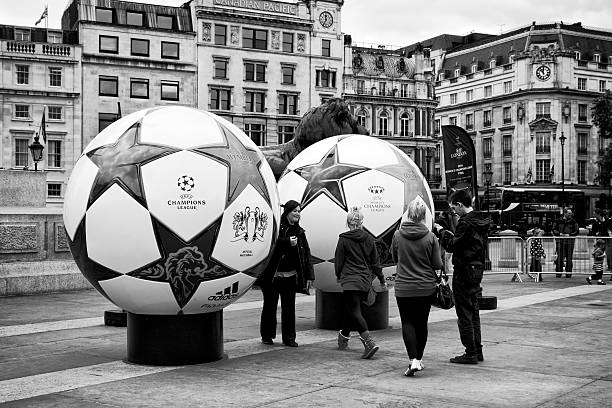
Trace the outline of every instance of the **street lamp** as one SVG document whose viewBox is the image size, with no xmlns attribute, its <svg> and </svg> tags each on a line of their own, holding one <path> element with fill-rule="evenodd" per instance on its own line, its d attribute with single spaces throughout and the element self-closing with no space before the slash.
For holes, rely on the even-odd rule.
<svg viewBox="0 0 612 408">
<path fill-rule="evenodd" d="M 489 189 L 491 184 L 493 172 L 490 168 L 488 168 L 483 172 L 486 188 L 486 192 L 485 190 L 486 198 L 487 211 L 488 215 L 490 213 L 489 194 Z"/>
<path fill-rule="evenodd" d="M 565 204 L 564 187 L 564 148 L 565 142 L 567 138 L 564 135 L 563 129 L 559 140 L 561 144 L 561 159 L 562 175 L 561 180 L 562 192 L 562 196 L 563 204 Z M 566 102 L 562 110 L 562 115 L 566 124 L 570 114 L 570 105 Z"/>
<path fill-rule="evenodd" d="M 37 166 L 38 162 L 42 160 L 42 158 L 44 147 L 39 141 L 39 138 L 38 133 L 35 133 L 34 140 L 29 146 L 29 149 L 31 153 L 34 163 L 35 167 L 35 171 L 37 171 Z"/>
<path fill-rule="evenodd" d="M 428 148 L 426 150 L 426 167 L 427 165 L 426 171 L 426 175 L 428 183 L 430 182 L 430 165 L 432 157 L 431 150 L 432 149 Z"/>
</svg>

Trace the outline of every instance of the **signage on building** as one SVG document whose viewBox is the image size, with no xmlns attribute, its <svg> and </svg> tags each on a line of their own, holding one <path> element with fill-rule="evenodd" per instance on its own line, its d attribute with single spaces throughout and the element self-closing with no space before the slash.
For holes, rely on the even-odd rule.
<svg viewBox="0 0 612 408">
<path fill-rule="evenodd" d="M 262 0 L 214 0 L 214 5 L 219 6 L 234 7 L 266 12 L 271 12 L 285 14 L 297 15 L 297 4 Z"/>
</svg>

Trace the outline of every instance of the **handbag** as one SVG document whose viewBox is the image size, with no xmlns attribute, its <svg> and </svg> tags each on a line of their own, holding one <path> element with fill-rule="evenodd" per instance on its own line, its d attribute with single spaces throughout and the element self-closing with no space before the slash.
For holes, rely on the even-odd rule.
<svg viewBox="0 0 612 408">
<path fill-rule="evenodd" d="M 372 286 L 370 286 L 369 290 L 368 290 L 366 299 L 362 299 L 362 304 L 367 307 L 371 306 L 375 303 L 377 294 L 375 290 L 374 290 Z"/>
<path fill-rule="evenodd" d="M 438 278 L 439 281 L 437 282 L 433 300 L 432 305 L 441 309 L 447 310 L 452 308 L 455 304 L 451 287 L 448 284 L 448 277 L 443 270 Z"/>
</svg>

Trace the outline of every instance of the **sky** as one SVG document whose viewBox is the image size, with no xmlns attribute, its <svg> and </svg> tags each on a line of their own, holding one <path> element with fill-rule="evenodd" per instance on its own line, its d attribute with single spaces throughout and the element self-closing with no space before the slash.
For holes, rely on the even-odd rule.
<svg viewBox="0 0 612 408">
<path fill-rule="evenodd" d="M 539 23 L 547 23 L 561 21 L 568 24 L 580 22 L 585 26 L 612 30 L 612 1 L 607 0 L 450 0 L 345 0 L 342 10 L 342 32 L 351 35 L 354 44 L 372 45 L 403 46 L 418 42 L 444 33 L 462 35 L 474 32 L 496 34 L 531 24 L 533 20 Z M 1 0 L 0 24 L 27 26 L 32 26 L 41 15 L 47 3 L 49 8 L 48 28 L 61 28 L 61 16 L 69 0 Z M 180 5 L 187 0 L 144 0 L 138 2 L 176 6 Z M 39 26 L 44 27 L 44 20 Z"/>
</svg>

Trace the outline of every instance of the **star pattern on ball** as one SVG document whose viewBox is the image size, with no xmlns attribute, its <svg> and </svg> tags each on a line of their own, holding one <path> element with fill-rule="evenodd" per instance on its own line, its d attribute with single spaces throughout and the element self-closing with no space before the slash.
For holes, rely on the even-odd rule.
<svg viewBox="0 0 612 408">
<path fill-rule="evenodd" d="M 215 147 L 208 147 L 201 149 L 194 149 L 194 151 L 201 154 L 212 158 L 223 163 L 228 169 L 229 174 L 228 183 L 228 191 L 227 204 L 230 205 L 249 184 L 268 201 L 271 201 L 264 180 L 259 171 L 253 171 L 261 166 L 262 157 L 255 151 L 249 149 L 230 131 L 220 124 L 218 124 L 226 139 L 227 143 L 226 145 Z"/>
<path fill-rule="evenodd" d="M 105 191 L 113 184 L 117 183 L 140 203 L 144 206 L 146 201 L 143 192 L 140 180 L 140 166 L 159 157 L 179 151 L 165 146 L 158 146 L 138 143 L 141 126 L 138 123 L 127 130 L 114 144 L 102 146 L 87 153 L 87 157 L 98 167 L 98 172 L 91 191 L 89 206 Z"/>
<path fill-rule="evenodd" d="M 342 182 L 351 177 L 369 170 L 368 168 L 362 166 L 339 163 L 337 146 L 335 144 L 325 155 L 319 163 L 304 166 L 294 170 L 298 174 L 308 182 L 302 198 L 302 206 L 305 206 L 321 194 L 325 194 L 342 208 L 348 210 L 346 203 L 345 194 Z"/>
</svg>

